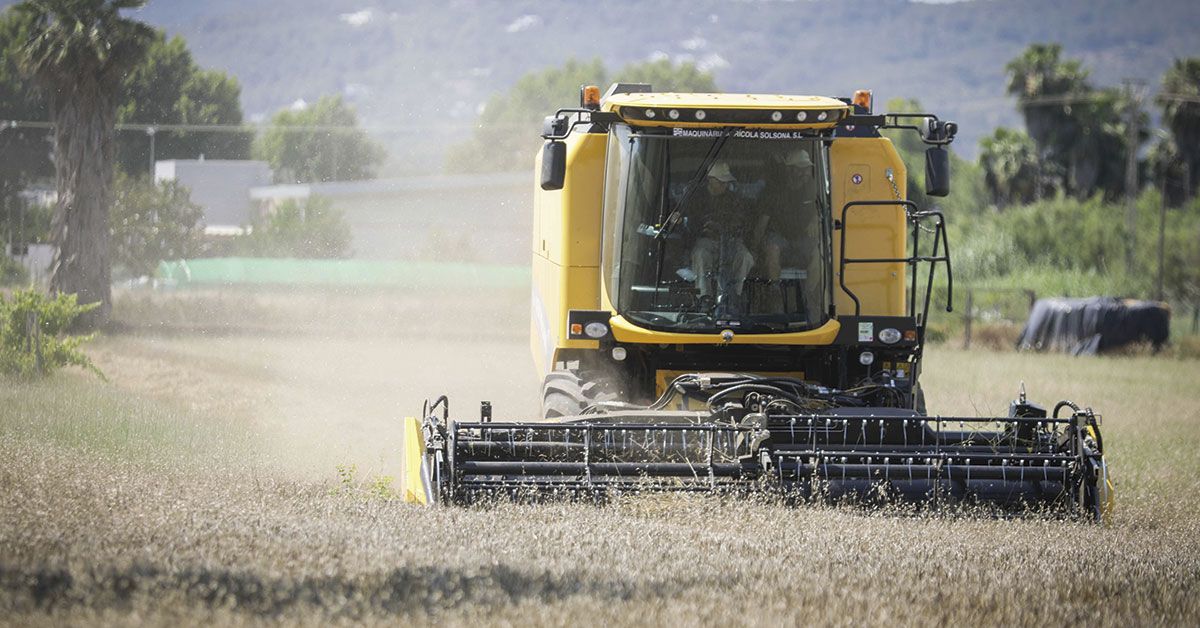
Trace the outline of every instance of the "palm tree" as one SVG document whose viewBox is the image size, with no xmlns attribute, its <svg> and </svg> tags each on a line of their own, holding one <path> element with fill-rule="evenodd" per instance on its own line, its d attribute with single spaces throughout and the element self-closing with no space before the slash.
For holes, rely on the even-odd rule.
<svg viewBox="0 0 1200 628">
<path fill-rule="evenodd" d="M 1088 80 L 1088 73 L 1077 60 L 1062 60 L 1060 44 L 1034 44 L 1006 65 L 1008 94 L 1016 96 L 1029 134 L 1037 144 L 1041 160 L 1052 163 L 1062 172 L 1071 172 L 1071 148 L 1087 140 L 1077 122 L 1077 110 L 1091 90 Z"/>
<path fill-rule="evenodd" d="M 1037 192 L 1037 179 L 1039 167 L 1036 148 L 1032 139 L 1022 131 L 998 127 L 991 136 L 980 139 L 980 164 L 985 174 L 985 182 L 995 204 L 1000 208 L 1015 203 L 1027 203 L 1035 199 Z"/>
<path fill-rule="evenodd" d="M 141 7 L 145 0 L 27 0 L 14 7 L 32 20 L 31 38 L 20 52 L 21 69 L 34 79 L 48 97 L 53 128 L 55 173 L 58 196 L 52 227 L 52 241 L 58 247 L 52 270 L 51 291 L 78 295 L 79 302 L 100 304 L 79 322 L 87 328 L 106 324 L 111 310 L 111 275 L 108 240 L 108 220 L 113 175 L 115 122 L 118 96 L 123 74 L 141 60 L 154 32 L 147 25 L 121 17 L 120 11 Z"/>
<path fill-rule="evenodd" d="M 1186 175 L 1188 189 L 1184 192 L 1190 196 L 1192 190 L 1200 180 L 1200 57 L 1199 58 L 1176 59 L 1163 78 L 1159 101 L 1163 111 L 1163 123 L 1171 132 L 1181 162 L 1180 167 Z"/>
<path fill-rule="evenodd" d="M 1045 147 L 1051 144 L 1057 135 L 1062 132 L 1064 119 L 1068 117 L 1072 104 L 1066 97 L 1087 93 L 1091 89 L 1088 83 L 1088 73 L 1078 60 L 1061 60 L 1061 46 L 1057 44 L 1033 44 L 1005 66 L 1008 77 L 1007 90 L 1009 94 L 1017 97 L 1030 134 L 1039 145 Z"/>
</svg>

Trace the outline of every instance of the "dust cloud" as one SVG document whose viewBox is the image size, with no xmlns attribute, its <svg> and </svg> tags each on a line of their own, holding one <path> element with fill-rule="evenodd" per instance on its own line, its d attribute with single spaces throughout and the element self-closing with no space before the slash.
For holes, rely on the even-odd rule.
<svg viewBox="0 0 1200 628">
<path fill-rule="evenodd" d="M 118 299 L 118 313 L 123 313 L 128 332 L 101 340 L 97 359 L 115 385 L 222 413 L 224 404 L 236 404 L 239 424 L 255 435 L 263 461 L 290 474 L 311 478 L 332 477 L 337 466 L 353 465 L 372 474 L 398 476 L 402 416 L 419 416 L 424 400 L 447 394 L 457 417 L 478 417 L 480 400 L 492 401 L 497 418 L 527 418 L 538 411 L 538 387 L 529 353 L 527 289 L 438 289 L 415 295 L 374 288 L 236 290 L 167 294 L 130 294 Z"/>
</svg>

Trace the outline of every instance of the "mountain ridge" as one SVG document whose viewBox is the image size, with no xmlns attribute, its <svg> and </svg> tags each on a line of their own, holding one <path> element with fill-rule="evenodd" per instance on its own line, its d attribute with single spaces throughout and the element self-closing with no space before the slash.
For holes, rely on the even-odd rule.
<svg viewBox="0 0 1200 628">
<path fill-rule="evenodd" d="M 998 125 L 1020 126 L 1014 102 L 1004 91 L 1004 65 L 1032 42 L 1061 42 L 1066 57 L 1082 59 L 1097 85 L 1115 85 L 1125 78 L 1141 78 L 1152 91 L 1175 56 L 1200 56 L 1200 3 L 1172 0 L 975 1 L 939 4 L 884 0 L 867 3 L 692 0 L 668 0 L 652 3 L 617 0 L 591 5 L 561 0 L 394 2 L 359 0 L 215 0 L 199 3 L 183 0 L 157 0 L 131 14 L 186 39 L 199 64 L 228 71 L 241 81 L 246 116 L 254 121 L 299 101 L 312 102 L 325 93 L 340 93 L 358 108 L 364 125 L 385 128 L 377 132 L 393 152 L 410 147 L 424 164 L 438 158 L 446 144 L 465 137 L 487 97 L 508 88 L 524 73 L 559 65 L 568 58 L 601 58 L 610 69 L 656 56 L 693 61 L 711 70 L 722 90 L 847 95 L 857 88 L 873 88 L 878 104 L 895 97 L 916 98 L 928 108 L 961 124 L 959 152 L 973 157 L 979 139 Z M 570 103 L 547 103 L 547 111 Z"/>
</svg>

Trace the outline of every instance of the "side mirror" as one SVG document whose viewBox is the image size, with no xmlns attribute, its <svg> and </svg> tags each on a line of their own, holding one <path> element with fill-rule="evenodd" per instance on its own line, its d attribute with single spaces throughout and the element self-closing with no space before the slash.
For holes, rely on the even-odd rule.
<svg viewBox="0 0 1200 628">
<path fill-rule="evenodd" d="M 561 137 L 565 136 L 570 128 L 568 118 L 557 116 L 545 116 L 543 123 L 543 128 L 542 135 L 544 138 Z"/>
<path fill-rule="evenodd" d="M 928 196 L 945 197 L 950 193 L 950 176 L 949 151 L 943 146 L 932 146 L 926 150 L 926 172 L 925 179 L 926 193 Z"/>
<path fill-rule="evenodd" d="M 567 147 L 563 141 L 551 140 L 544 143 L 541 158 L 541 171 L 540 184 L 542 189 L 548 191 L 561 190 L 564 184 L 566 169 L 566 159 Z"/>
</svg>

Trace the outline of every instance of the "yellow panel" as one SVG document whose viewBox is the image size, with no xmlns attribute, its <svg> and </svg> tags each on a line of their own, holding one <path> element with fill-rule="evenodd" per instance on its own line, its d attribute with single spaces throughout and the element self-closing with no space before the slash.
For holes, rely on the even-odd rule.
<svg viewBox="0 0 1200 628">
<path fill-rule="evenodd" d="M 532 263 L 531 292 L 530 334 L 531 350 L 536 371 L 539 377 L 543 377 L 552 369 L 557 333 L 553 322 L 559 319 L 556 317 L 558 298 L 558 275 L 562 268 L 540 255 L 534 255 Z"/>
<path fill-rule="evenodd" d="M 594 310 L 598 308 L 598 267 L 563 267 L 539 256 L 534 256 L 532 268 L 531 321 L 530 345 L 537 373 L 542 377 L 554 368 L 557 351 L 561 349 L 599 349 L 599 342 L 594 340 L 568 340 L 567 319 L 569 310 Z"/>
<path fill-rule="evenodd" d="M 404 422 L 402 456 L 402 502 L 429 505 L 431 496 L 428 476 L 429 470 L 425 467 L 425 444 L 421 431 L 421 425 L 420 420 L 414 417 L 405 417 Z"/>
<path fill-rule="evenodd" d="M 835 220 L 840 220 L 843 206 L 848 202 L 863 200 L 892 200 L 906 197 L 906 168 L 890 141 L 885 138 L 838 138 L 830 147 L 832 207 Z M 907 232 L 903 205 L 885 206 L 852 208 L 848 213 L 846 237 L 848 257 L 871 258 L 902 257 L 906 255 Z M 846 283 L 860 300 L 863 315 L 904 315 L 906 266 L 901 263 L 888 264 L 852 264 L 847 267 Z M 839 314 L 854 314 L 853 302 L 840 287 L 838 278 L 835 273 L 835 303 Z M 838 268 L 836 263 L 840 258 L 840 232 L 834 232 L 834 273 Z M 891 170 L 892 182 L 886 176 Z"/>
<path fill-rule="evenodd" d="M 538 240 L 535 244 L 535 251 L 564 266 L 599 266 L 605 157 L 607 142 L 607 135 L 576 133 L 566 140 L 568 148 L 566 177 L 561 191 L 537 191 L 540 207 Z"/>
<path fill-rule="evenodd" d="M 827 345 L 832 343 L 840 329 L 840 324 L 835 320 L 830 320 L 819 328 L 802 332 L 759 334 L 735 334 L 731 341 L 727 343 L 723 340 L 720 333 L 688 333 L 653 331 L 639 327 L 628 321 L 622 316 L 618 315 L 611 318 L 610 325 L 615 339 L 620 342 L 627 343 L 661 344 L 737 344 L 766 345 Z"/>
<path fill-rule="evenodd" d="M 531 308 L 531 351 L 537 371 L 542 377 L 553 368 L 557 351 L 564 348 L 595 349 L 600 345 L 596 340 L 567 340 L 566 317 L 570 309 L 596 310 L 599 306 L 599 274 L 604 172 L 607 135 L 576 133 L 567 139 L 567 172 L 562 190 L 546 191 L 535 185 L 535 227 L 533 247 Z"/>
</svg>

